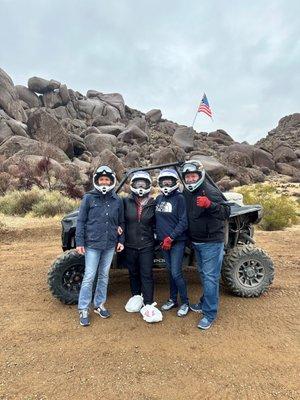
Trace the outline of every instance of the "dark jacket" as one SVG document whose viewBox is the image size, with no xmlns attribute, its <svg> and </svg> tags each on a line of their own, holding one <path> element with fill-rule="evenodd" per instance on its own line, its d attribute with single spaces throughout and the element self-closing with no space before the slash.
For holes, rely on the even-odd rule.
<svg viewBox="0 0 300 400">
<path fill-rule="evenodd" d="M 184 191 L 184 195 L 186 199 L 189 225 L 189 237 L 192 242 L 224 242 L 224 221 L 230 217 L 230 208 L 226 203 L 218 189 L 213 186 L 206 178 L 201 186 L 194 192 Z M 212 201 L 212 205 L 207 209 L 196 206 L 196 198 L 199 196 L 207 196 Z"/>
<path fill-rule="evenodd" d="M 155 213 L 155 201 L 153 198 L 149 198 L 148 202 L 143 206 L 142 211 L 140 218 L 140 221 L 138 221 L 137 214 L 137 206 L 134 195 L 130 195 L 123 199 L 124 205 L 125 227 L 125 247 L 140 249 L 147 247 L 154 246 Z"/>
<path fill-rule="evenodd" d="M 162 194 L 156 198 L 156 231 L 158 239 L 161 241 L 166 237 L 169 236 L 174 240 L 186 240 L 187 238 L 188 218 L 187 220 L 186 202 L 184 196 L 177 190 L 166 196 Z"/>
<path fill-rule="evenodd" d="M 76 246 L 84 246 L 101 250 L 109 249 L 116 246 L 117 242 L 124 243 L 124 235 L 119 236 L 117 232 L 118 226 L 121 226 L 124 230 L 124 212 L 122 199 L 113 191 L 109 192 L 105 195 L 94 189 L 84 195 L 80 206 L 76 230 Z"/>
</svg>

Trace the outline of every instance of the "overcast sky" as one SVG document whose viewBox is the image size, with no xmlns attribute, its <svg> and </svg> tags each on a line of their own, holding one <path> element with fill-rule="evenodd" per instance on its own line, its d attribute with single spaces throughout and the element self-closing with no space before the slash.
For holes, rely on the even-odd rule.
<svg viewBox="0 0 300 400">
<path fill-rule="evenodd" d="M 34 76 L 56 79 L 85 94 L 88 89 L 94 89 L 104 92 L 118 92 L 122 94 L 127 105 L 145 112 L 153 108 L 161 108 L 164 117 L 181 124 L 191 125 L 198 105 L 205 91 L 214 114 L 213 122 L 203 114 L 198 115 L 195 125 L 196 130 L 209 132 L 222 127 L 237 141 L 255 142 L 276 126 L 280 117 L 300 111 L 300 0 L 209 0 L 106 0 L 0 0 L 1 21 L 0 26 L 0 65 L 12 78 L 15 84 L 26 84 L 29 77 Z"/>
</svg>

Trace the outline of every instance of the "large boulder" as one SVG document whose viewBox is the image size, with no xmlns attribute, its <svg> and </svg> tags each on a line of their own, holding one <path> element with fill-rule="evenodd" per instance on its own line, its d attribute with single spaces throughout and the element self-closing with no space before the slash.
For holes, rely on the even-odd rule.
<svg viewBox="0 0 300 400">
<path fill-rule="evenodd" d="M 91 133 L 89 135 L 85 136 L 84 141 L 85 144 L 88 151 L 94 156 L 96 156 L 100 154 L 103 150 L 108 149 L 115 152 L 115 148 L 117 141 L 116 137 L 112 135 L 107 134 L 103 134 Z"/>
<path fill-rule="evenodd" d="M 230 145 L 225 149 L 224 156 L 228 163 L 244 167 L 251 167 L 254 165 L 261 167 L 266 167 L 272 170 L 276 167 L 271 153 L 260 148 L 258 148 L 252 145 L 246 144 L 235 143 Z"/>
<path fill-rule="evenodd" d="M 294 176 L 297 172 L 297 168 L 291 165 L 284 163 L 276 163 L 276 171 L 281 174 L 290 176 Z"/>
<path fill-rule="evenodd" d="M 207 140 L 209 141 L 213 141 L 219 144 L 225 145 L 229 145 L 233 143 L 234 141 L 229 134 L 225 131 L 221 129 L 218 129 L 217 131 L 211 132 L 207 135 Z"/>
<path fill-rule="evenodd" d="M 25 163 L 32 170 L 38 169 L 37 168 L 39 164 L 45 157 L 43 156 L 34 155 L 30 154 L 31 155 L 22 154 L 22 152 L 19 152 L 5 160 L 3 164 L 4 171 L 8 171 L 11 166 L 16 165 L 23 166 L 21 165 Z M 50 169 L 59 174 L 64 172 L 64 167 L 57 161 L 51 158 L 49 158 L 50 164 L 51 164 Z"/>
<path fill-rule="evenodd" d="M 14 134 L 12 130 L 5 119 L 0 119 L 0 144 L 7 138 L 13 136 L 14 136 Z"/>
<path fill-rule="evenodd" d="M 145 116 L 147 121 L 151 122 L 156 123 L 160 121 L 162 116 L 162 114 L 161 110 L 157 109 L 153 109 L 149 111 L 148 111 Z"/>
<path fill-rule="evenodd" d="M 128 126 L 132 126 L 133 125 L 137 126 L 143 131 L 147 133 L 147 124 L 145 118 L 146 117 L 136 117 L 134 118 L 128 122 Z"/>
<path fill-rule="evenodd" d="M 266 137 L 258 141 L 256 145 L 271 152 L 272 152 L 277 148 L 279 144 L 286 146 L 289 146 L 292 150 L 296 150 L 299 146 L 300 130 L 300 113 L 294 113 L 294 114 L 286 116 L 280 119 L 278 126 L 274 129 L 270 131 Z"/>
<path fill-rule="evenodd" d="M 211 156 L 207 156 L 202 154 L 196 154 L 191 158 L 193 159 L 201 161 L 206 171 L 211 175 L 213 179 L 217 181 L 219 180 L 226 175 L 227 171 L 227 167 L 225 166 L 221 163 L 215 158 Z"/>
<path fill-rule="evenodd" d="M 71 118 L 71 114 L 69 112 L 68 108 L 64 106 L 59 106 L 55 108 L 52 111 L 51 115 L 55 116 L 56 118 L 60 120 L 69 119 Z"/>
<path fill-rule="evenodd" d="M 55 108 L 63 105 L 63 102 L 59 92 L 55 91 L 50 91 L 52 92 L 47 92 L 43 94 L 42 98 L 44 106 L 48 108 Z"/>
<path fill-rule="evenodd" d="M 83 138 L 92 133 L 100 134 L 101 133 L 98 128 L 93 126 L 89 126 L 80 133 L 80 136 Z"/>
<path fill-rule="evenodd" d="M 124 142 L 129 143 L 133 143 L 133 140 L 135 140 L 139 143 L 143 143 L 148 141 L 148 135 L 137 126 L 135 125 L 131 125 L 133 126 L 126 127 L 128 128 L 118 135 L 118 139 Z"/>
<path fill-rule="evenodd" d="M 27 125 L 19 121 L 10 118 L 6 121 L 9 126 L 15 135 L 23 136 L 25 137 L 29 137 L 27 133 Z"/>
<path fill-rule="evenodd" d="M 82 99 L 77 101 L 76 103 L 76 107 L 78 111 L 87 115 L 94 118 L 97 116 L 102 116 L 104 112 L 105 108 L 105 103 L 97 99 L 98 98 L 93 99 Z"/>
<path fill-rule="evenodd" d="M 12 80 L 6 72 L 0 68 L 0 107 L 12 118 L 23 122 L 27 122 L 27 117 L 25 112 L 19 99 L 19 97 Z"/>
<path fill-rule="evenodd" d="M 173 135 L 173 141 L 177 146 L 181 147 L 184 151 L 188 152 L 192 150 L 193 150 L 194 144 L 194 134 L 192 129 L 188 127 L 182 126 L 178 126 L 180 127 L 177 127 Z"/>
<path fill-rule="evenodd" d="M 140 159 L 139 154 L 137 151 L 129 151 L 125 156 L 122 161 L 125 166 L 125 167 L 130 168 L 139 167 L 140 163 Z"/>
<path fill-rule="evenodd" d="M 25 86 L 21 85 L 16 85 L 15 88 L 18 94 L 20 100 L 22 100 L 27 104 L 29 108 L 33 108 L 38 107 L 41 105 L 41 102 L 38 96 L 33 92 Z"/>
<path fill-rule="evenodd" d="M 117 93 L 110 93 L 106 94 L 93 90 L 89 90 L 87 93 L 87 97 L 90 98 L 97 98 L 102 101 L 113 107 L 118 111 L 121 118 L 125 118 L 125 103 L 123 98 L 121 94 Z"/>
<path fill-rule="evenodd" d="M 275 168 L 275 163 L 270 153 L 262 149 L 258 148 L 254 148 L 253 153 L 253 164 L 260 167 L 266 167 L 270 169 L 270 170 L 274 170 Z"/>
<path fill-rule="evenodd" d="M 63 105 L 67 105 L 71 100 L 69 92 L 67 86 L 65 84 L 61 84 L 59 88 L 59 94 Z"/>
<path fill-rule="evenodd" d="M 24 137 L 20 136 L 14 136 L 4 140 L 0 146 L 0 154 L 8 158 L 18 153 L 21 155 L 32 155 L 47 156 L 54 159 L 60 163 L 67 161 L 69 161 L 69 159 L 65 153 L 59 148 L 54 145 Z"/>
<path fill-rule="evenodd" d="M 12 136 L 16 135 L 20 136 L 29 137 L 26 131 L 27 130 L 27 126 L 19 121 L 9 118 L 0 118 L 0 143 L 5 139 Z"/>
<path fill-rule="evenodd" d="M 29 117 L 28 122 L 28 132 L 31 138 L 36 140 L 41 141 L 52 144 L 62 149 L 65 153 L 71 157 L 73 156 L 73 148 L 72 143 L 68 134 L 56 118 L 55 118 L 43 109 L 38 109 L 32 113 Z"/>
<path fill-rule="evenodd" d="M 112 123 L 109 119 L 101 115 L 97 116 L 92 122 L 92 126 L 98 127 L 99 126 L 104 126 L 111 125 Z"/>
<path fill-rule="evenodd" d="M 106 126 L 98 126 L 98 130 L 103 134 L 109 134 L 113 135 L 117 137 L 118 135 L 124 131 L 125 131 L 125 127 L 120 125 L 110 125 Z"/>
<path fill-rule="evenodd" d="M 177 146 L 169 146 L 171 147 L 166 147 L 154 152 L 150 155 L 151 163 L 156 165 L 175 162 L 180 162 L 185 160 L 186 154 L 183 149 Z"/>
<path fill-rule="evenodd" d="M 175 131 L 178 126 L 178 124 L 171 121 L 161 121 L 160 123 L 159 121 L 158 127 L 159 131 L 168 135 L 173 135 Z"/>
<path fill-rule="evenodd" d="M 75 157 L 73 161 L 73 164 L 77 165 L 79 167 L 80 171 L 84 173 L 84 174 L 88 174 L 90 172 L 91 166 L 89 162 L 83 161 Z"/>
<path fill-rule="evenodd" d="M 124 174 L 125 170 L 123 165 L 120 159 L 112 152 L 108 149 L 106 149 L 102 151 L 98 157 L 94 158 L 91 164 L 91 169 L 94 171 L 98 166 L 102 165 L 106 165 L 110 167 L 116 174 L 117 179 L 120 181 L 122 178 Z"/>
<path fill-rule="evenodd" d="M 288 163 L 297 159 L 297 156 L 293 149 L 290 146 L 282 144 L 283 145 L 278 145 L 273 151 L 273 153 L 274 159 L 276 163 Z M 299 139 L 300 141 L 300 137 L 299 135 Z"/>
<path fill-rule="evenodd" d="M 82 137 L 73 133 L 70 133 L 69 136 L 72 143 L 73 148 L 74 156 L 77 157 L 84 153 L 87 149 L 87 148 Z"/>
<path fill-rule="evenodd" d="M 38 77 L 33 77 L 28 80 L 28 88 L 32 91 L 37 93 L 41 93 L 41 94 L 52 91 L 59 88 L 61 84 L 57 81 L 50 79 L 52 80 L 48 80 Z"/>
</svg>

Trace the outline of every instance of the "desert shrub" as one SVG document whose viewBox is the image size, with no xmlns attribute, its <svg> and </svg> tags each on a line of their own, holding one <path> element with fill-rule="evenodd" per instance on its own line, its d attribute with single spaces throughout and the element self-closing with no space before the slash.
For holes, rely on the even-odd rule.
<svg viewBox="0 0 300 400">
<path fill-rule="evenodd" d="M 76 209 L 79 205 L 79 201 L 69 198 L 57 191 L 50 192 L 45 192 L 43 198 L 37 203 L 33 205 L 32 209 L 33 215 L 40 217 L 44 216 L 49 217 L 70 212 Z"/>
<path fill-rule="evenodd" d="M 268 185 L 255 184 L 257 185 L 248 186 L 240 188 L 236 191 L 244 195 L 244 204 L 261 204 L 264 211 L 263 218 L 259 225 L 261 229 L 270 231 L 275 230 L 281 230 L 293 224 L 297 223 L 297 204 L 290 196 L 276 193 L 276 186 Z"/>
<path fill-rule="evenodd" d="M 53 216 L 66 213 L 76 209 L 79 205 L 79 200 L 71 199 L 58 191 L 53 191 L 43 190 L 36 188 L 26 191 L 15 191 L 7 192 L 4 196 L 0 197 L 0 210 L 3 214 L 23 216 L 31 211 L 36 216 Z"/>
<path fill-rule="evenodd" d="M 7 227 L 5 223 L 4 222 L 0 220 L 0 234 L 4 234 L 7 230 Z"/>
<path fill-rule="evenodd" d="M 43 191 L 37 189 L 33 189 L 29 191 L 16 191 L 7 192 L 4 196 L 0 197 L 0 210 L 3 214 L 14 215 L 18 215 L 22 216 L 31 211 L 34 204 L 39 202 L 43 196 Z"/>
</svg>

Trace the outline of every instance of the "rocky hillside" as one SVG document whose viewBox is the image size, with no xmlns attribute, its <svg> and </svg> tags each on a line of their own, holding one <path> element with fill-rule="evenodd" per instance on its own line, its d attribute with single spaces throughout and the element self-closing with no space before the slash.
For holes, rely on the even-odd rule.
<svg viewBox="0 0 300 400">
<path fill-rule="evenodd" d="M 120 180 L 126 168 L 164 163 L 193 158 L 200 158 L 221 188 L 227 190 L 237 185 L 261 182 L 278 173 L 288 175 L 292 181 L 300 182 L 300 114 L 294 114 L 281 119 L 277 128 L 272 131 L 255 145 L 235 142 L 231 136 L 222 129 L 209 133 L 197 132 L 187 127 L 162 118 L 162 112 L 157 109 L 151 110 L 145 114 L 126 105 L 122 96 L 117 93 L 106 94 L 91 89 L 84 95 L 55 80 L 48 80 L 37 77 L 29 78 L 27 86 L 15 85 L 9 75 L 0 68 L 0 186 L 3 191 L 15 185 L 20 185 L 20 174 L 23 181 L 35 175 L 42 186 L 41 170 L 51 169 L 56 176 L 66 180 L 75 179 L 77 186 L 82 188 L 89 183 L 91 172 L 100 164 L 108 164 L 114 168 Z"/>
</svg>

